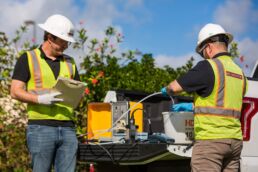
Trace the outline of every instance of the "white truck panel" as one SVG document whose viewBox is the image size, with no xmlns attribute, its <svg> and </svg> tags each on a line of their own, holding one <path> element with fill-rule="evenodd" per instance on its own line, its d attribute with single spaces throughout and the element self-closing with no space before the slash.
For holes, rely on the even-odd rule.
<svg viewBox="0 0 258 172">
<path fill-rule="evenodd" d="M 248 141 L 244 141 L 243 145 L 242 156 L 243 157 L 248 156 L 246 157 L 250 157 L 255 156 L 257 159 L 257 165 L 258 163 L 258 111 L 257 113 L 252 119 L 251 123 L 251 127 L 250 140 Z"/>
<path fill-rule="evenodd" d="M 254 81 L 250 80 L 248 82 L 248 89 L 246 94 L 245 97 L 258 98 L 258 81 Z"/>
<path fill-rule="evenodd" d="M 256 157 L 242 157 L 241 162 L 240 171 L 243 172 L 257 172 L 258 170 L 258 158 Z"/>
</svg>

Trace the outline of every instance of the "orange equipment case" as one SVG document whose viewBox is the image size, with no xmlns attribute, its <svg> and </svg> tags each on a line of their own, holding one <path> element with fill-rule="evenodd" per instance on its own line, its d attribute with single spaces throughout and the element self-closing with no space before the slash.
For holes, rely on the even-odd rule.
<svg viewBox="0 0 258 172">
<path fill-rule="evenodd" d="M 124 102 L 106 103 L 89 103 L 88 105 L 87 122 L 87 127 L 88 139 L 98 139 L 102 137 L 111 138 L 112 138 L 113 134 L 112 130 L 110 130 L 113 124 L 116 120 L 114 120 L 114 116 L 116 115 L 117 119 L 124 113 L 128 110 L 128 107 L 132 107 L 130 111 L 130 118 L 133 112 L 134 114 L 135 122 L 138 127 L 137 132 L 142 132 L 143 130 L 143 105 L 144 104 L 140 103 L 134 107 L 133 108 L 136 103 L 137 102 L 130 102 L 122 101 Z M 128 122 L 128 115 L 124 115 L 126 116 L 119 121 L 121 121 L 125 120 L 126 125 Z M 114 111 L 119 110 L 116 112 Z M 129 102 L 129 106 L 128 105 Z"/>
</svg>

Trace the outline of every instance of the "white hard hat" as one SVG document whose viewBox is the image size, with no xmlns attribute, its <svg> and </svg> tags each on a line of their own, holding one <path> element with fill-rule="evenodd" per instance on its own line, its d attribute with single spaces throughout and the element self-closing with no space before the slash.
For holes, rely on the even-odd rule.
<svg viewBox="0 0 258 172">
<path fill-rule="evenodd" d="M 198 38 L 196 49 L 196 52 L 199 53 L 200 53 L 200 51 L 202 47 L 199 46 L 205 41 L 214 36 L 219 35 L 226 35 L 228 38 L 228 45 L 233 39 L 233 35 L 229 33 L 226 32 L 221 26 L 217 24 L 210 23 L 208 24 L 207 24 L 201 29 L 199 33 Z"/>
<path fill-rule="evenodd" d="M 74 27 L 72 23 L 69 19 L 64 16 L 57 14 L 56 14 L 47 18 L 47 19 L 44 24 L 38 24 L 38 26 L 49 33 L 53 34 L 53 35 L 58 37 L 66 41 L 71 42 L 75 42 L 75 41 L 73 37 Z"/>
</svg>

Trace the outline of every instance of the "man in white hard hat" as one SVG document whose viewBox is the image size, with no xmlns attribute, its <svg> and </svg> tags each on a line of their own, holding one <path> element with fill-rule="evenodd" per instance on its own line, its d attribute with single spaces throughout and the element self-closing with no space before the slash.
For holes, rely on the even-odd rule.
<svg viewBox="0 0 258 172">
<path fill-rule="evenodd" d="M 233 62 L 232 58 L 228 52 L 228 46 L 234 37 L 229 33 L 228 33 L 219 25 L 210 23 L 206 25 L 200 30 L 196 50 L 205 60 L 201 61 L 184 75 L 173 81 L 166 87 L 162 88 L 161 90 L 164 95 L 171 95 L 185 91 L 189 93 L 195 93 L 194 102 L 193 104 L 185 103 L 174 105 L 173 109 L 176 111 L 181 110 L 185 110 L 189 111 L 194 109 L 194 127 L 195 141 L 192 154 L 191 167 L 193 172 L 204 172 L 208 171 L 219 172 L 238 172 L 239 168 L 239 164 L 242 147 L 242 136 L 240 119 L 242 103 L 242 99 L 246 91 L 246 79 L 241 69 Z"/>
<path fill-rule="evenodd" d="M 44 24 L 39 24 L 39 27 L 44 30 L 44 41 L 40 47 L 24 53 L 18 60 L 15 66 L 11 86 L 11 96 L 20 101 L 28 103 L 27 109 L 28 113 L 27 144 L 32 160 L 33 171 L 38 172 L 50 172 L 53 165 L 56 171 L 65 172 L 74 172 L 76 164 L 77 140 L 75 129 L 73 109 L 65 105 L 61 104 L 62 99 L 55 97 L 62 93 L 51 93 L 50 90 L 56 83 L 58 76 L 78 80 L 80 80 L 74 59 L 62 53 L 67 49 L 69 44 L 75 42 L 73 35 L 73 25 L 70 20 L 64 16 L 56 14 L 49 17 Z"/>
</svg>

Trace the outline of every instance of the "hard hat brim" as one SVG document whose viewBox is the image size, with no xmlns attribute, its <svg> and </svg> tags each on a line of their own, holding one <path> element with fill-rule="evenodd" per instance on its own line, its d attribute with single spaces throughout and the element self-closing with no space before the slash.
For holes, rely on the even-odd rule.
<svg viewBox="0 0 258 172">
<path fill-rule="evenodd" d="M 209 37 L 202 41 L 203 42 L 198 43 L 198 45 L 196 47 L 195 51 L 198 53 L 200 53 L 200 51 L 202 47 L 200 47 L 201 44 L 212 37 L 216 36 L 217 35 L 221 35 L 221 33 L 217 34 L 216 34 Z M 228 43 L 229 45 L 231 43 L 233 39 L 233 35 L 229 33 L 222 33 L 227 36 L 229 40 Z"/>
<path fill-rule="evenodd" d="M 59 38 L 72 43 L 76 42 L 73 37 L 69 36 L 65 36 L 55 32 L 52 30 L 51 30 L 48 28 L 43 24 L 38 24 L 39 27 L 45 31 L 51 34 L 53 34 L 53 35 L 58 37 Z"/>
</svg>

